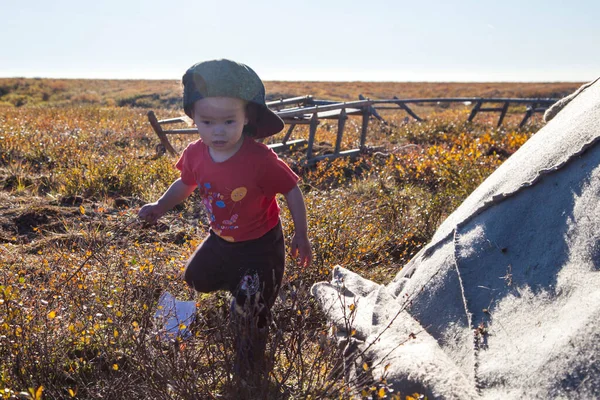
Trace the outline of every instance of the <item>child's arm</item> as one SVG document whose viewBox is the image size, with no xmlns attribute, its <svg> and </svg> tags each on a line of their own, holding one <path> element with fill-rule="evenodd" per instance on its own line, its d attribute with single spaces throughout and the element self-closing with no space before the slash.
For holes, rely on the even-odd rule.
<svg viewBox="0 0 600 400">
<path fill-rule="evenodd" d="M 295 186 L 292 190 L 284 195 L 294 223 L 295 231 L 292 241 L 291 248 L 291 253 L 293 257 L 299 257 L 300 265 L 309 266 L 312 260 L 312 253 L 310 241 L 309 242 L 307 231 L 307 224 L 306 209 L 303 196 L 298 186 Z"/>
<path fill-rule="evenodd" d="M 161 216 L 188 197 L 193 192 L 197 185 L 186 185 L 181 179 L 177 179 L 160 198 L 157 202 L 147 204 L 142 207 L 138 213 L 139 218 L 150 223 L 155 223 Z"/>
</svg>

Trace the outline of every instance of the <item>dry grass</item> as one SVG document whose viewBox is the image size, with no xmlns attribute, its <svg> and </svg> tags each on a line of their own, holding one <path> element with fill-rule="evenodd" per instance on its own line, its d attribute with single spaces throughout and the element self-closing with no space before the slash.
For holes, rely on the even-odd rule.
<svg viewBox="0 0 600 400">
<path fill-rule="evenodd" d="M 179 277 L 185 261 L 206 232 L 207 222 L 196 194 L 153 226 L 144 226 L 134 217 L 140 204 L 157 198 L 177 175 L 171 158 L 157 156 L 154 149 L 158 141 L 147 122 L 144 109 L 110 105 L 121 87 L 128 94 L 168 91 L 173 82 L 113 82 L 39 81 L 29 88 L 31 99 L 43 88 L 56 87 L 45 106 L 0 107 L 0 360 L 0 392 L 4 398 L 118 398 L 180 399 L 237 398 L 242 394 L 255 398 L 400 398 L 398 393 L 390 393 L 384 376 L 349 382 L 340 364 L 341 355 L 325 318 L 309 294 L 311 284 L 328 279 L 332 266 L 340 264 L 378 282 L 387 283 L 430 238 L 439 224 L 491 172 L 541 126 L 539 117 L 524 129 L 518 129 L 519 114 L 511 114 L 502 129 L 495 128 L 494 116 L 484 116 L 467 125 L 465 110 L 433 110 L 425 122 L 404 122 L 404 115 L 388 114 L 388 125 L 371 123 L 367 145 L 378 146 L 379 151 L 353 159 L 339 159 L 309 167 L 302 165 L 303 150 L 282 155 L 300 174 L 309 212 L 309 224 L 315 259 L 311 267 L 302 271 L 289 259 L 281 297 L 274 307 L 276 327 L 267 345 L 274 369 L 262 387 L 241 387 L 232 370 L 231 333 L 228 329 L 228 294 L 197 295 L 189 291 Z M 165 345 L 158 341 L 153 319 L 158 295 L 165 290 L 198 303 L 198 317 L 189 340 Z M 270 90 L 297 95 L 304 84 L 309 93 L 330 98 L 343 97 L 342 84 L 267 82 Z M 96 92 L 100 98 L 91 105 L 74 107 L 62 102 L 60 93 L 74 93 L 76 86 L 81 93 Z M 336 124 L 322 124 L 316 133 L 323 152 L 335 141 Z M 433 95 L 429 90 L 447 90 L 416 84 L 398 84 L 397 88 L 416 97 Z M 346 148 L 356 147 L 361 123 L 351 120 L 347 125 Z M 392 94 L 384 84 L 362 84 L 361 93 L 374 96 Z M 285 207 L 282 214 L 287 239 L 291 236 L 292 220 Z M 159 108 L 160 117 L 179 116 L 180 110 Z M 557 87 L 530 87 L 546 97 Z M 516 95 L 517 86 L 501 89 L 501 96 Z M 176 138 L 174 143 L 181 148 L 190 137 Z M 467 85 L 464 89 L 490 90 L 481 85 Z M 307 132 L 301 129 L 295 135 L 306 136 Z"/>
<path fill-rule="evenodd" d="M 272 81 L 264 83 L 268 92 L 272 98 L 312 95 L 316 98 L 328 99 L 344 101 L 357 100 L 360 94 L 373 99 L 389 99 L 395 96 L 399 98 L 477 97 L 500 97 L 541 98 L 546 97 L 559 98 L 571 93 L 581 85 L 580 83 L 565 82 L 549 83 L 455 83 L 433 82 L 297 82 Z"/>
<path fill-rule="evenodd" d="M 113 106 L 133 106 L 147 108 L 165 108 L 174 109 L 180 107 L 180 102 L 182 90 L 180 82 L 175 80 L 155 80 L 151 81 L 129 80 L 36 79 L 20 78 L 0 78 L 0 105 L 22 106 L 26 105 L 69 106 L 81 104 L 86 105 Z M 265 85 L 269 99 L 275 99 L 307 95 L 312 95 L 316 98 L 345 101 L 356 100 L 360 94 L 375 99 L 388 99 L 394 96 L 401 98 L 447 97 L 523 97 L 534 98 L 543 97 L 560 98 L 578 88 L 582 84 L 570 82 L 542 83 L 446 83 L 416 82 L 302 82 L 266 81 Z"/>
</svg>

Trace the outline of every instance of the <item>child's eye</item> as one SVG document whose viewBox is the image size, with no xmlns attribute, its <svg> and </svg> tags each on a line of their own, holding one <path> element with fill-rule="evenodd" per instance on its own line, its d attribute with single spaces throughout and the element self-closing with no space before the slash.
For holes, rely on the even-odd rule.
<svg viewBox="0 0 600 400">
<path fill-rule="evenodd" d="M 235 123 L 235 120 L 228 120 L 227 119 L 226 124 L 230 125 Z"/>
<path fill-rule="evenodd" d="M 204 125 L 210 125 L 211 122 L 207 120 L 204 120 L 200 122 Z"/>
</svg>

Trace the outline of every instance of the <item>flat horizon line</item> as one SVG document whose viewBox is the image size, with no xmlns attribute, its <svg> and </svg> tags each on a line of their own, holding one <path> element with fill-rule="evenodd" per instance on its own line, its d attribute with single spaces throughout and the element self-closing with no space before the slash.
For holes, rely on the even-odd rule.
<svg viewBox="0 0 600 400">
<path fill-rule="evenodd" d="M 310 83 L 314 82 L 331 83 L 329 82 L 346 83 L 455 83 L 459 84 L 466 83 L 553 83 L 584 83 L 593 81 L 593 79 L 587 80 L 573 80 L 569 79 L 547 80 L 457 80 L 448 79 L 450 80 L 338 80 L 316 79 L 263 79 L 263 82 L 306 82 Z M 165 78 L 114 78 L 66 77 L 52 77 L 30 76 L 0 76 L 0 79 L 20 79 L 43 80 L 74 80 L 103 81 L 166 81 L 179 82 L 179 79 Z"/>
</svg>

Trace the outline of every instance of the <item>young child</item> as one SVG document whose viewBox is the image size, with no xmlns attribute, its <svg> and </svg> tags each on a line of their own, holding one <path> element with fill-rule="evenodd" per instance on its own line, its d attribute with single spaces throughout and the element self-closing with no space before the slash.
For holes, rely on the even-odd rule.
<svg viewBox="0 0 600 400">
<path fill-rule="evenodd" d="M 284 274 L 285 248 L 276 195 L 280 193 L 284 195 L 294 223 L 295 231 L 291 243 L 291 254 L 304 266 L 309 266 L 312 257 L 311 247 L 307 234 L 306 210 L 302 194 L 297 184 L 299 178 L 271 149 L 253 139 L 267 137 L 282 131 L 284 122 L 266 106 L 264 85 L 255 72 L 246 65 L 223 59 L 198 63 L 188 69 L 182 79 L 184 88 L 183 103 L 184 111 L 195 123 L 201 139 L 188 145 L 176 165 L 182 174 L 156 202 L 144 205 L 139 212 L 139 217 L 152 224 L 169 210 L 189 196 L 195 189 L 199 190 L 210 220 L 210 232 L 187 262 L 184 275 L 186 282 L 198 292 L 228 290 L 233 294 L 232 317 L 238 319 L 237 359 L 236 366 L 241 373 L 262 368 L 271 308 L 275 300 Z"/>
</svg>

